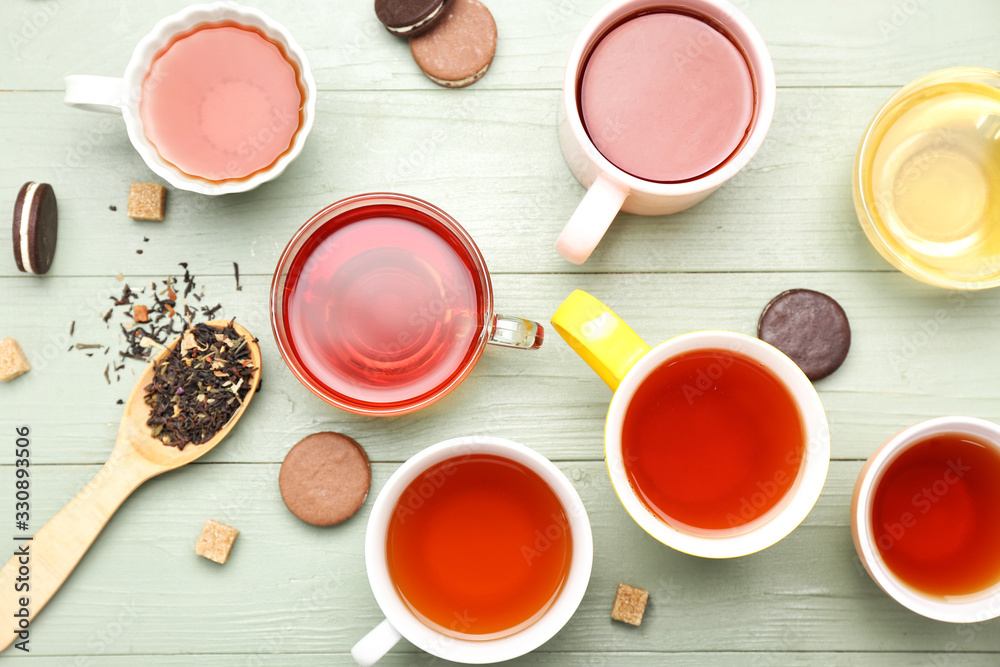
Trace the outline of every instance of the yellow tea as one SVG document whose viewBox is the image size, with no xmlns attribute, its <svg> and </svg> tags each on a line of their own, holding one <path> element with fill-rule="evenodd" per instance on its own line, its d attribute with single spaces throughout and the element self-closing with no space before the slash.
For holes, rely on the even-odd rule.
<svg viewBox="0 0 1000 667">
<path fill-rule="evenodd" d="M 871 196 L 875 205 L 874 226 L 881 239 L 904 263 L 919 265 L 924 273 L 939 274 L 942 278 L 974 283 L 994 277 L 1000 270 L 1000 89 L 972 81 L 951 81 L 916 89 L 891 107 L 871 138 L 875 150 L 869 166 L 870 172 Z"/>
</svg>

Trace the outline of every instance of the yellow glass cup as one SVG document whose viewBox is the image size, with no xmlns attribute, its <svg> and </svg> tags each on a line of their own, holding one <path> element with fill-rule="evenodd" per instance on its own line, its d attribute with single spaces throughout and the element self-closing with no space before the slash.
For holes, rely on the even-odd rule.
<svg viewBox="0 0 1000 667">
<path fill-rule="evenodd" d="M 903 272 L 926 283 L 952 289 L 980 289 L 1000 286 L 1000 72 L 991 69 L 964 67 L 938 71 L 918 79 L 896 92 L 879 110 L 861 142 L 855 162 L 853 185 L 854 201 L 859 221 L 870 242 L 886 260 Z"/>
</svg>

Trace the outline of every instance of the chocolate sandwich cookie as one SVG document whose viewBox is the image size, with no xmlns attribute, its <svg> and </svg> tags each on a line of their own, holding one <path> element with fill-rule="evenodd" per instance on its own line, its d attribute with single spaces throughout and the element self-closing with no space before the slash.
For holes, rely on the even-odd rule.
<svg viewBox="0 0 1000 667">
<path fill-rule="evenodd" d="M 445 14 L 451 0 L 375 0 L 375 12 L 378 19 L 391 34 L 403 37 L 412 37 L 420 35 L 431 29 Z"/>
<path fill-rule="evenodd" d="M 427 33 L 410 40 L 411 53 L 416 63 L 431 80 L 442 86 L 456 88 L 467 86 L 479 80 L 488 70 L 495 54 L 497 42 L 497 28 L 490 11 L 478 0 L 454 0 L 444 17 Z"/>
<path fill-rule="evenodd" d="M 839 368 L 846 358 L 851 344 L 851 331 L 846 314 L 841 306 L 828 295 L 808 289 L 792 289 L 779 294 L 763 310 L 758 323 L 758 338 L 774 346 L 794 361 L 811 381 L 819 380 L 829 375 Z"/>
<path fill-rule="evenodd" d="M 38 274 L 45 274 L 51 266 L 55 253 L 58 225 L 57 204 L 53 189 L 48 183 L 27 182 L 21 187 L 15 202 L 13 218 L 13 247 L 15 259 L 18 269 L 23 272 Z"/>
<path fill-rule="evenodd" d="M 370 488 L 371 472 L 369 460 L 363 448 L 354 440 L 342 434 L 331 432 L 321 432 L 306 437 L 290 450 L 282 463 L 279 474 L 279 485 L 282 498 L 289 510 L 302 521 L 317 526 L 328 526 L 340 523 L 354 515 L 364 502 Z"/>
</svg>

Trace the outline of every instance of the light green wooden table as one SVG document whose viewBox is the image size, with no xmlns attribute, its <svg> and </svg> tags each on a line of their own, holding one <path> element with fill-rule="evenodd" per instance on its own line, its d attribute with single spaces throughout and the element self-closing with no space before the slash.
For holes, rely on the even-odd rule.
<svg viewBox="0 0 1000 667">
<path fill-rule="evenodd" d="M 3 0 L 0 11 L 0 202 L 9 211 L 21 182 L 31 179 L 54 184 L 61 210 L 58 253 L 48 277 L 21 276 L 0 238 L 0 335 L 19 338 L 36 368 L 0 391 L 0 549 L 13 531 L 15 425 L 32 427 L 33 528 L 37 529 L 91 478 L 110 451 L 132 374 L 109 386 L 103 378 L 104 360 L 65 350 L 73 342 L 119 345 L 116 330 L 100 321 L 122 271 L 132 286 L 176 272 L 186 260 L 207 292 L 260 337 L 265 359 L 263 391 L 231 437 L 197 464 L 148 482 L 123 506 L 60 593 L 31 626 L 31 654 L 4 653 L 43 666 L 350 664 L 349 647 L 381 618 L 366 581 L 362 550 L 369 501 L 356 518 L 329 530 L 309 527 L 287 513 L 277 488 L 278 465 L 290 446 L 314 430 L 342 430 L 362 442 L 373 460 L 375 493 L 401 461 L 431 443 L 462 434 L 489 434 L 521 441 L 556 461 L 579 489 L 594 525 L 595 557 L 591 586 L 576 616 L 555 638 L 517 665 L 987 665 L 1000 663 L 1000 621 L 957 627 L 916 616 L 880 592 L 855 558 L 848 525 L 849 494 L 864 459 L 886 436 L 925 417 L 961 413 L 1000 421 L 1000 292 L 955 294 L 922 285 L 894 271 L 869 247 L 857 224 L 851 203 L 850 172 L 856 146 L 871 116 L 895 88 L 928 71 L 955 65 L 1000 65 L 1000 4 L 993 0 L 744 0 L 741 5 L 770 45 L 779 84 L 777 111 L 768 139 L 748 169 L 701 206 L 667 219 L 622 215 L 586 266 L 573 267 L 555 255 L 553 241 L 583 192 L 561 159 L 554 125 L 564 63 L 576 34 L 602 0 L 492 0 L 500 35 L 497 58 L 484 80 L 459 92 L 437 88 L 415 68 L 405 42 L 389 37 L 376 22 L 370 0 L 252 1 L 290 29 L 308 53 L 320 89 L 317 122 L 304 152 L 281 178 L 250 193 L 211 199 L 171 190 L 164 223 L 134 223 L 124 213 L 128 184 L 153 178 L 130 145 L 120 119 L 75 111 L 62 105 L 62 76 L 72 73 L 121 75 L 134 45 L 158 19 L 183 7 L 185 0 Z M 855 331 L 850 357 L 838 373 L 816 384 L 831 421 L 833 461 L 822 498 L 802 527 L 763 553 L 731 561 L 700 560 L 668 549 L 644 534 L 618 504 L 602 462 L 602 425 L 610 392 L 554 333 L 536 355 L 491 348 L 461 390 L 419 414 L 393 419 L 363 419 L 328 407 L 297 383 L 278 356 L 266 315 L 270 274 L 287 239 L 314 211 L 344 196 L 379 189 L 425 197 L 453 214 L 474 235 L 492 270 L 499 309 L 545 322 L 568 292 L 581 287 L 604 299 L 649 342 L 707 327 L 752 333 L 761 307 L 784 288 L 807 287 L 827 292 L 843 303 Z M 194 541 L 209 516 L 241 529 L 230 563 L 220 566 L 194 555 Z M 612 595 L 619 580 L 651 590 L 644 625 L 635 629 L 609 620 Z M 403 641 L 385 665 L 429 665 L 437 662 Z M 236 292 L 231 262 L 239 261 L 244 288 Z"/>
</svg>

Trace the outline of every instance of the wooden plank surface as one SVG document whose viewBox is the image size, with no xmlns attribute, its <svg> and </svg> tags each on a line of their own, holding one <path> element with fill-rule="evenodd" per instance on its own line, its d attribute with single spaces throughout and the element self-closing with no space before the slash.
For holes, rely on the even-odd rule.
<svg viewBox="0 0 1000 667">
<path fill-rule="evenodd" d="M 0 164 L 0 197 L 12 199 L 25 177 L 49 181 L 57 188 L 61 217 L 61 240 L 73 251 L 58 254 L 52 271 L 58 275 L 107 275 L 110 260 L 115 272 L 146 273 L 153 267 L 173 267 L 178 251 L 186 258 L 198 256 L 200 272 L 228 272 L 235 258 L 246 273 L 271 273 L 287 240 L 315 211 L 346 196 L 371 191 L 397 191 L 434 201 L 470 230 L 494 272 L 824 271 L 892 269 L 868 244 L 855 216 L 849 180 L 855 150 L 868 122 L 893 89 L 807 89 L 782 89 L 772 131 L 750 166 L 704 203 L 675 217 L 620 215 L 603 242 L 583 268 L 570 265 L 553 252 L 555 238 L 585 192 L 563 163 L 554 128 L 560 92 L 471 90 L 327 92 L 320 95 L 317 123 L 300 158 L 278 179 L 249 193 L 213 198 L 172 190 L 169 195 L 170 217 L 162 223 L 132 222 L 123 211 L 130 181 L 155 178 L 129 144 L 121 119 L 70 109 L 61 104 L 61 92 L 0 94 L 0 113 L 11 120 L 0 128 L 0 143 L 25 159 Z M 107 252 L 121 243 L 136 248 L 144 235 L 152 240 L 145 254 Z M 0 275 L 16 275 L 16 266 L 3 262 Z M 225 247 L 223 254 L 199 249 Z"/>
<path fill-rule="evenodd" d="M 73 655 L 92 645 L 106 628 L 121 624 L 105 653 L 162 655 L 176 652 L 252 654 L 264 647 L 284 653 L 343 653 L 382 617 L 367 586 L 361 543 L 371 500 L 345 525 L 322 529 L 302 524 L 287 512 L 277 490 L 278 464 L 196 464 L 149 481 L 127 501 L 62 590 L 35 622 L 36 655 Z M 630 520 L 613 492 L 602 461 L 572 461 L 558 464 L 582 496 L 599 546 L 589 589 L 574 619 L 544 647 L 549 654 L 620 652 L 747 652 L 751 655 L 843 650 L 847 637 L 856 652 L 939 652 L 955 641 L 954 652 L 1000 651 L 996 622 L 966 626 L 944 624 L 916 616 L 884 595 L 863 570 L 854 553 L 846 509 L 861 462 L 834 462 L 822 498 L 805 523 L 782 542 L 756 555 L 723 562 L 692 557 L 664 548 Z M 89 465 L 55 465 L 36 468 L 37 521 L 57 512 L 66 494 L 81 488 L 98 469 Z M 193 546 L 205 518 L 211 517 L 242 529 L 229 562 L 222 567 L 194 555 Z M 642 627 L 632 628 L 610 620 L 610 607 L 616 584 L 622 580 L 649 589 L 651 598 Z M 396 465 L 376 463 L 372 472 L 375 494 Z"/>
<path fill-rule="evenodd" d="M 605 300 L 650 343 L 698 329 L 727 329 L 753 335 L 760 311 L 772 296 L 787 288 L 808 287 L 829 293 L 843 304 L 853 326 L 852 350 L 842 369 L 816 384 L 831 422 L 833 458 L 862 460 L 883 440 L 911 423 L 940 414 L 965 414 L 1000 421 L 1000 341 L 995 334 L 1000 312 L 1000 292 L 952 293 L 924 286 L 898 273 L 827 272 L 755 274 L 728 273 L 499 275 L 494 278 L 498 309 L 544 322 L 572 289 L 582 288 Z M 309 392 L 288 372 L 275 347 L 266 309 L 270 279 L 263 276 L 241 277 L 244 290 L 237 292 L 233 275 L 201 277 L 208 302 L 225 304 L 224 317 L 237 316 L 261 341 L 265 363 L 262 392 L 228 441 L 206 456 L 212 462 L 280 462 L 289 446 L 312 431 L 327 429 L 347 431 L 366 445 L 375 460 L 401 462 L 422 447 L 449 437 L 485 432 L 526 442 L 550 458 L 597 460 L 603 456 L 603 423 L 611 392 L 551 329 L 541 351 L 527 352 L 489 347 L 471 376 L 449 397 L 425 410 L 399 418 L 365 418 L 335 410 Z M 0 404 L 18 405 L 16 418 L 35 425 L 37 437 L 60 445 L 42 448 L 34 455 L 43 463 L 99 463 L 107 457 L 122 412 L 115 400 L 127 398 L 139 363 L 128 360 L 120 380 L 107 384 L 102 374 L 112 356 L 66 348 L 78 342 L 119 348 L 121 313 L 105 325 L 101 317 L 124 284 L 113 278 L 50 278 L 42 279 L 0 279 L 0 317 L 6 334 L 34 343 L 27 349 L 36 369 L 16 382 L 0 386 Z M 35 316 L 41 304 L 66 304 L 45 318 Z M 53 410 L 73 413 L 73 420 L 47 420 Z M 124 281 L 137 289 L 147 278 L 127 276 Z M 172 260 L 166 270 L 179 269 Z M 67 335 L 74 320 L 74 337 Z"/>
<path fill-rule="evenodd" d="M 10 202 L 27 179 L 52 182 L 59 198 L 61 238 L 53 270 L 44 278 L 23 276 L 9 259 L 0 262 L 0 335 L 18 338 L 34 364 L 32 372 L 0 389 L 0 508 L 13 501 L 12 427 L 28 423 L 33 432 L 33 526 L 40 526 L 92 477 L 110 451 L 135 365 L 105 383 L 103 369 L 119 346 L 117 313 L 108 326 L 100 319 L 125 281 L 134 287 L 177 273 L 187 261 L 211 304 L 219 303 L 261 338 L 265 367 L 262 393 L 229 439 L 199 463 L 148 482 L 127 501 L 65 587 L 33 625 L 31 655 L 3 654 L 42 666 L 207 665 L 348 665 L 350 646 L 381 619 L 363 571 L 363 532 L 373 496 L 399 463 L 429 444 L 457 435 L 490 434 L 522 441 L 558 463 L 583 496 L 595 532 L 595 572 L 581 609 L 561 633 L 517 665 L 988 665 L 1000 662 L 1000 621 L 954 627 L 912 614 L 883 594 L 860 567 L 851 545 L 847 507 L 861 463 L 884 438 L 922 418 L 962 413 L 1000 422 L 1000 293 L 953 293 L 926 287 L 892 270 L 867 243 L 854 214 L 849 179 L 856 146 L 874 112 L 899 85 L 937 68 L 1000 63 L 1000 4 L 990 0 L 741 0 L 737 3 L 760 29 L 775 60 L 779 89 L 776 117 L 763 148 L 747 169 L 702 205 L 669 218 L 621 215 L 586 266 L 572 267 L 553 252 L 554 239 L 584 192 L 563 163 L 554 130 L 564 64 L 573 39 L 603 0 L 506 0 L 489 3 L 500 29 L 499 53 L 489 74 L 469 90 L 440 90 L 417 71 L 405 45 L 379 28 L 368 0 L 317 2 L 249 1 L 286 25 L 308 52 L 319 88 L 317 123 L 303 153 L 281 178 L 250 193 L 211 199 L 171 189 L 163 223 L 135 223 L 124 212 L 129 182 L 154 178 L 130 145 L 120 119 L 63 107 L 61 77 L 73 73 L 121 75 L 133 46 L 158 19 L 188 4 L 183 0 L 8 0 L 0 4 L 0 202 Z M 491 268 L 499 311 L 545 321 L 571 289 L 584 288 L 607 302 L 651 344 L 686 331 L 717 328 L 753 334 L 760 310 L 778 291 L 801 286 L 826 291 L 845 305 L 855 336 L 844 368 L 816 385 L 831 420 L 833 463 L 820 504 L 791 536 L 761 554 L 722 563 L 689 557 L 659 545 L 630 521 L 615 497 L 602 462 L 602 428 L 610 392 L 552 331 L 538 353 L 489 348 L 471 376 L 452 396 L 417 414 L 391 419 L 362 418 L 337 411 L 313 396 L 293 378 L 278 355 L 267 316 L 269 278 L 286 240 L 312 213 L 341 197 L 381 189 L 426 197 L 454 215 L 474 236 Z M 312 529 L 288 514 L 276 489 L 278 465 L 292 443 L 317 430 L 342 430 L 364 443 L 374 463 L 373 493 L 359 515 L 338 528 Z M 211 516 L 241 528 L 232 560 L 222 568 L 193 554 L 202 521 Z M 627 627 L 609 620 L 610 598 L 619 580 L 646 587 L 653 596 L 642 628 Z M 404 642 L 382 663 L 388 666 L 440 664 Z M 75 342 L 109 346 L 88 358 Z M 232 262 L 240 264 L 243 289 L 236 292 Z"/>
<path fill-rule="evenodd" d="M 767 42 L 777 70 L 779 86 L 899 86 L 924 73 L 945 67 L 996 62 L 1000 57 L 995 28 L 1000 21 L 1000 5 L 990 0 L 935 2 L 928 0 L 822 0 L 805 3 L 798 0 L 736 0 L 735 4 L 753 21 Z M 0 56 L 5 90 L 60 90 L 62 77 L 68 74 L 122 75 L 133 45 L 150 30 L 157 20 L 189 4 L 181 0 L 145 0 L 141 3 L 97 0 L 11 0 L 0 7 L 0 24 L 6 28 Z M 391 37 L 377 23 L 370 1 L 318 3 L 288 3 L 281 0 L 260 0 L 252 3 L 288 27 L 306 50 L 319 87 L 326 90 L 431 90 L 433 86 L 412 63 L 405 42 Z M 497 57 L 488 77 L 476 84 L 477 90 L 557 89 L 560 85 L 568 52 L 583 25 L 604 3 L 600 0 L 507 0 L 490 4 L 500 35 Z"/>
</svg>

